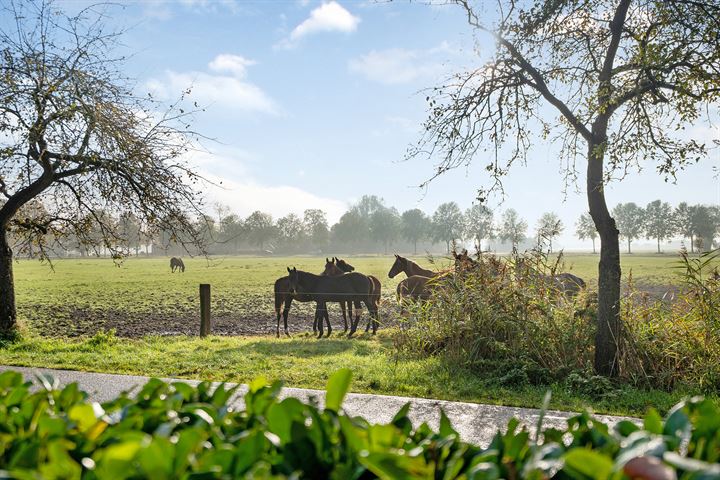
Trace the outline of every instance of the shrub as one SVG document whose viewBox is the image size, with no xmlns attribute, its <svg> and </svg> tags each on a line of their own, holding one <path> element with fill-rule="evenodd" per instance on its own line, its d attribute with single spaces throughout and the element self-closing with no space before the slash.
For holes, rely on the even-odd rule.
<svg viewBox="0 0 720 480">
<path fill-rule="evenodd" d="M 408 306 L 410 317 L 415 319 L 399 332 L 396 344 L 408 354 L 440 354 L 450 363 L 470 367 L 481 365 L 487 360 L 512 362 L 516 367 L 522 364 L 535 371 L 544 370 L 550 374 L 570 370 L 586 370 L 592 363 L 592 351 L 596 305 L 592 294 L 583 291 L 577 297 L 569 298 L 558 292 L 556 284 L 546 277 L 555 273 L 557 264 L 548 265 L 547 258 L 536 252 L 521 259 L 535 271 L 535 275 L 519 276 L 515 274 L 515 260 L 503 261 L 491 255 L 482 255 L 473 270 L 444 276 L 427 303 Z"/>
<path fill-rule="evenodd" d="M 577 378 L 587 378 L 592 371 L 597 305 L 596 292 L 589 288 L 573 297 L 564 296 L 549 279 L 561 269 L 561 256 L 552 261 L 540 251 L 504 260 L 483 254 L 474 270 L 443 276 L 427 302 L 407 307 L 412 319 L 397 335 L 395 346 L 407 355 L 439 355 L 449 364 L 490 373 L 503 385 L 548 384 L 558 380 L 593 397 L 601 397 L 604 386 L 595 379 L 588 386 L 565 381 L 568 374 L 575 371 Z M 681 385 L 705 393 L 720 390 L 720 281 L 712 275 L 712 262 L 720 257 L 720 250 L 694 260 L 683 256 L 679 266 L 684 282 L 683 291 L 673 300 L 655 298 L 636 289 L 630 277 L 621 306 L 623 324 L 620 353 L 620 380 L 638 386 L 669 390 Z M 517 275 L 519 264 L 535 273 Z M 606 390 L 611 396 L 615 390 L 609 385 Z"/>
<path fill-rule="evenodd" d="M 350 382 L 350 371 L 341 369 L 329 379 L 324 409 L 289 398 L 279 401 L 280 384 L 255 380 L 244 398 L 244 409 L 234 410 L 230 403 L 237 390 L 203 383 L 195 387 L 182 383 L 168 384 L 154 378 L 133 399 L 124 394 L 103 405 L 90 402 L 74 383 L 59 390 L 50 378 L 42 378 L 43 388 L 33 394 L 18 372 L 0 373 L 0 465 L 2 478 L 37 479 L 140 479 L 288 478 L 387 479 L 436 478 L 444 479 L 553 478 L 671 478 L 673 472 L 684 478 L 720 478 L 720 408 L 708 400 L 694 398 L 673 408 L 664 421 L 651 409 L 641 428 L 630 421 L 621 421 L 613 429 L 584 413 L 570 418 L 564 430 L 538 428 L 532 436 L 516 419 L 511 420 L 505 433 L 497 432 L 487 449 L 462 442 L 443 413 L 437 432 L 423 424 L 415 429 L 408 417 L 409 404 L 403 407 L 387 425 L 372 425 L 360 417 L 349 417 L 340 407 Z"/>
</svg>

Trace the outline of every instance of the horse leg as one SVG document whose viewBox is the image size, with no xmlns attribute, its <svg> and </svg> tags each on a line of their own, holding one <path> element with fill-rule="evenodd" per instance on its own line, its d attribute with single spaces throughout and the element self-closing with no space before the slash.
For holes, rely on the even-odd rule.
<svg viewBox="0 0 720 480">
<path fill-rule="evenodd" d="M 351 334 L 357 331 L 362 313 L 362 305 L 361 301 L 354 301 L 356 313 L 355 315 L 355 319 L 353 322 L 353 326 L 351 332 Z"/>
<path fill-rule="evenodd" d="M 345 302 L 340 301 L 339 304 L 341 308 L 342 316 L 344 324 L 344 332 L 347 332 L 348 325 L 347 322 L 346 311 L 346 307 Z M 351 320 L 352 322 L 352 318 L 351 316 Z"/>
<path fill-rule="evenodd" d="M 316 310 L 315 317 L 317 325 L 318 333 L 317 338 L 322 338 L 323 334 L 324 334 L 323 323 L 324 310 L 326 310 L 326 306 L 324 302 L 318 302 L 316 305 Z"/>
<path fill-rule="evenodd" d="M 373 335 L 375 335 L 379 326 L 379 303 L 373 302 L 373 310 L 371 315 L 373 319 L 372 321 L 373 331 Z"/>
<path fill-rule="evenodd" d="M 285 305 L 283 312 L 284 328 L 284 332 L 286 336 L 290 336 L 288 329 L 288 319 L 291 303 L 292 305 L 292 297 L 290 297 L 286 300 Z"/>
<path fill-rule="evenodd" d="M 332 330 L 331 324 L 329 318 L 329 313 L 327 309 L 325 309 L 324 314 L 324 315 L 326 322 L 328 331 L 327 332 L 327 336 L 328 338 L 331 334 Z"/>
</svg>

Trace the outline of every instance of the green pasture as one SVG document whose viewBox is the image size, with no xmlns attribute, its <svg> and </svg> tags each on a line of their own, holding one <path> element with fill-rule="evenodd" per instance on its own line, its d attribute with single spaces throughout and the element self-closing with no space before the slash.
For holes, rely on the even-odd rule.
<svg viewBox="0 0 720 480">
<path fill-rule="evenodd" d="M 194 311 L 197 307 L 198 283 L 210 283 L 213 290 L 213 309 L 216 313 L 229 314 L 243 313 L 243 316 L 273 314 L 272 287 L 276 278 L 286 275 L 286 266 L 319 273 L 324 268 L 324 257 L 229 257 L 225 258 L 185 258 L 187 272 L 170 274 L 169 258 L 130 258 L 118 266 L 108 259 L 60 259 L 52 261 L 52 266 L 32 260 L 20 260 L 15 263 L 16 291 L 21 320 L 27 320 L 29 313 L 46 312 L 50 317 L 54 310 L 72 308 L 92 310 L 118 310 L 131 313 Z M 672 285 L 679 281 L 677 266 L 678 257 L 674 255 L 625 255 L 622 259 L 623 278 L 627 278 L 631 271 L 635 283 L 654 285 Z M 377 276 L 383 284 L 385 298 L 392 298 L 397 283 L 404 275 L 389 280 L 387 273 L 394 260 L 392 256 L 359 257 L 347 256 L 347 260 L 360 272 Z M 564 269 L 584 278 L 591 284 L 596 280 L 598 256 L 586 254 L 570 254 L 563 257 Z M 438 269 L 448 268 L 451 264 L 450 259 L 445 257 L 435 257 L 432 264 L 426 257 L 416 257 L 416 261 L 426 267 Z"/>
<path fill-rule="evenodd" d="M 403 358 L 393 344 L 393 329 L 382 328 L 377 337 L 363 335 L 349 341 L 334 332 L 332 338 L 319 340 L 306 333 L 295 333 L 291 339 L 276 339 L 269 330 L 237 336 L 215 336 L 204 339 L 185 335 L 147 335 L 140 327 L 137 335 L 124 338 L 104 332 L 106 319 L 112 317 L 116 324 L 133 323 L 141 327 L 151 322 L 170 322 L 181 317 L 195 323 L 198 313 L 198 283 L 211 283 L 213 317 L 251 328 L 255 321 L 274 326 L 272 283 L 285 273 L 288 266 L 320 273 L 324 265 L 324 257 L 278 257 L 185 258 L 187 272 L 170 274 L 169 258 L 132 258 L 117 266 L 109 259 L 56 259 L 51 266 L 26 259 L 15 263 L 18 310 L 23 333 L 21 341 L 0 348 L 0 363 L 4 364 L 245 382 L 259 375 L 281 380 L 293 387 L 322 388 L 331 372 L 343 366 L 354 370 L 354 391 L 538 407 L 547 388 L 553 389 L 553 407 L 575 409 L 590 405 L 598 411 L 616 413 L 641 413 L 650 405 L 667 409 L 687 392 L 668 393 L 639 390 L 622 385 L 608 397 L 582 391 L 561 382 L 547 385 L 506 385 L 496 377 L 443 363 L 439 358 Z M 635 255 L 623 257 L 624 277 L 632 271 L 634 281 L 640 284 L 666 286 L 679 283 L 675 255 Z M 395 286 L 404 276 L 391 280 L 386 277 L 394 256 L 345 256 L 359 271 L 382 279 L 385 316 L 393 315 Z M 564 259 L 565 269 L 585 278 L 591 286 L 596 275 L 598 257 L 593 255 L 567 255 Z M 416 260 L 425 267 L 440 269 L 451 267 L 450 258 L 438 257 L 432 260 L 419 256 Z M 294 314 L 311 327 L 312 305 L 293 307 Z M 67 326 L 69 322 L 86 322 L 79 338 L 68 338 Z M 337 327 L 338 311 L 330 311 L 333 324 Z"/>
</svg>

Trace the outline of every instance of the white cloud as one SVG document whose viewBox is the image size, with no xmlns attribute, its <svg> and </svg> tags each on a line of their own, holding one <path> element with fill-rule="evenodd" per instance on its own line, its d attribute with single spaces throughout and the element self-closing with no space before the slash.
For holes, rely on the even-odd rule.
<svg viewBox="0 0 720 480">
<path fill-rule="evenodd" d="M 353 15 L 336 1 L 332 0 L 324 3 L 318 7 L 312 10 L 309 17 L 294 28 L 290 34 L 290 38 L 281 42 L 280 46 L 286 48 L 291 48 L 295 42 L 305 36 L 321 32 L 336 32 L 351 33 L 355 31 L 361 20 L 359 17 Z"/>
<path fill-rule="evenodd" d="M 324 210 L 327 214 L 329 222 L 335 223 L 347 209 L 347 203 L 335 199 L 319 196 L 292 185 L 266 185 L 249 176 L 245 167 L 246 162 L 258 161 L 250 154 L 242 150 L 223 147 L 211 152 L 194 152 L 189 155 L 189 161 L 206 179 L 217 185 L 208 185 L 203 189 L 207 198 L 207 205 L 219 202 L 230 207 L 232 211 L 242 217 L 246 217 L 254 211 L 259 210 L 272 214 L 275 219 L 293 213 L 300 215 L 307 209 L 316 208 Z"/>
<path fill-rule="evenodd" d="M 244 78 L 247 73 L 247 67 L 257 64 L 255 61 L 246 59 L 241 56 L 230 54 L 220 54 L 208 64 L 209 69 L 216 72 L 228 72 L 239 78 Z"/>
<path fill-rule="evenodd" d="M 395 84 L 408 83 L 420 79 L 438 77 L 446 69 L 439 60 L 430 58 L 434 55 L 448 51 L 445 43 L 440 46 L 424 51 L 395 48 L 379 51 L 374 50 L 355 59 L 349 61 L 348 67 L 351 72 L 360 74 L 373 81 L 386 84 Z"/>
<path fill-rule="evenodd" d="M 255 64 L 255 62 L 236 55 L 228 54 L 217 55 L 209 64 L 208 69 L 219 74 L 196 71 L 184 72 L 166 71 L 164 78 L 150 80 L 145 84 L 149 91 L 159 99 L 175 99 L 184 91 L 190 90 L 189 99 L 203 106 L 216 106 L 249 112 L 257 112 L 273 114 L 280 114 L 280 109 L 276 102 L 258 86 L 244 80 L 247 74 L 247 67 Z M 231 75 L 221 74 L 225 72 Z"/>
</svg>

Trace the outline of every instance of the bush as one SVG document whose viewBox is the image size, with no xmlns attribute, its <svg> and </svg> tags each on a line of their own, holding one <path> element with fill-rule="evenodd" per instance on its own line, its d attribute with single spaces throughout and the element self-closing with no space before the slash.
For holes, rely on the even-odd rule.
<svg viewBox="0 0 720 480">
<path fill-rule="evenodd" d="M 614 395 L 612 386 L 605 388 L 597 379 L 574 385 L 565 378 L 574 371 L 581 379 L 593 370 L 594 345 L 597 311 L 597 294 L 588 288 L 574 297 L 563 295 L 549 279 L 561 269 L 561 256 L 552 261 L 540 251 L 504 260 L 484 254 L 472 270 L 441 277 L 428 302 L 407 307 L 412 321 L 398 333 L 395 342 L 399 350 L 409 355 L 440 355 L 448 364 L 488 373 L 503 385 L 550 384 L 557 380 L 594 398 Z M 683 290 L 672 300 L 655 298 L 637 290 L 630 277 L 621 306 L 623 324 L 620 353 L 620 380 L 625 383 L 669 391 L 680 386 L 705 393 L 720 390 L 720 280 L 712 275 L 713 262 L 720 258 L 720 251 L 695 259 L 684 258 L 678 266 L 683 280 Z M 532 274 L 517 274 L 528 268 Z"/>
<path fill-rule="evenodd" d="M 720 478 L 720 409 L 712 402 L 697 397 L 675 407 L 664 421 L 651 409 L 641 427 L 624 420 L 613 429 L 584 413 L 571 418 L 565 430 L 547 429 L 531 434 L 514 419 L 510 421 L 506 433 L 498 432 L 487 449 L 462 442 L 443 413 L 437 432 L 423 424 L 414 429 L 408 417 L 409 404 L 403 407 L 388 425 L 371 425 L 360 417 L 348 417 L 340 407 L 350 382 L 350 371 L 341 369 L 328 380 L 325 410 L 292 398 L 279 401 L 280 384 L 254 380 L 244 398 L 245 409 L 235 410 L 229 405 L 236 389 L 202 383 L 195 387 L 182 383 L 168 384 L 154 378 L 133 399 L 125 395 L 103 405 L 86 401 L 88 396 L 73 383 L 58 391 L 51 379 L 42 378 L 44 388 L 34 393 L 17 372 L 0 373 L 0 465 L 2 478 L 37 479 L 104 479 L 147 478 L 158 479 L 273 478 L 399 479 L 422 478 L 456 479 L 540 478 L 670 478 L 674 470 L 682 478 Z"/>
<path fill-rule="evenodd" d="M 440 279 L 428 302 L 407 307 L 411 318 L 416 319 L 398 333 L 397 346 L 410 355 L 423 354 L 441 355 L 451 364 L 473 368 L 489 360 L 522 364 L 536 372 L 543 371 L 550 375 L 576 370 L 583 371 L 592 365 L 596 304 L 592 294 L 583 291 L 577 297 L 567 297 L 558 291 L 556 284 L 549 279 L 555 272 L 559 265 L 548 265 L 547 258 L 537 251 L 527 256 L 505 261 L 491 255 L 481 255 L 473 269 L 461 273 L 449 274 Z M 524 276 L 516 275 L 515 265 L 519 258 L 536 273 Z"/>
</svg>

